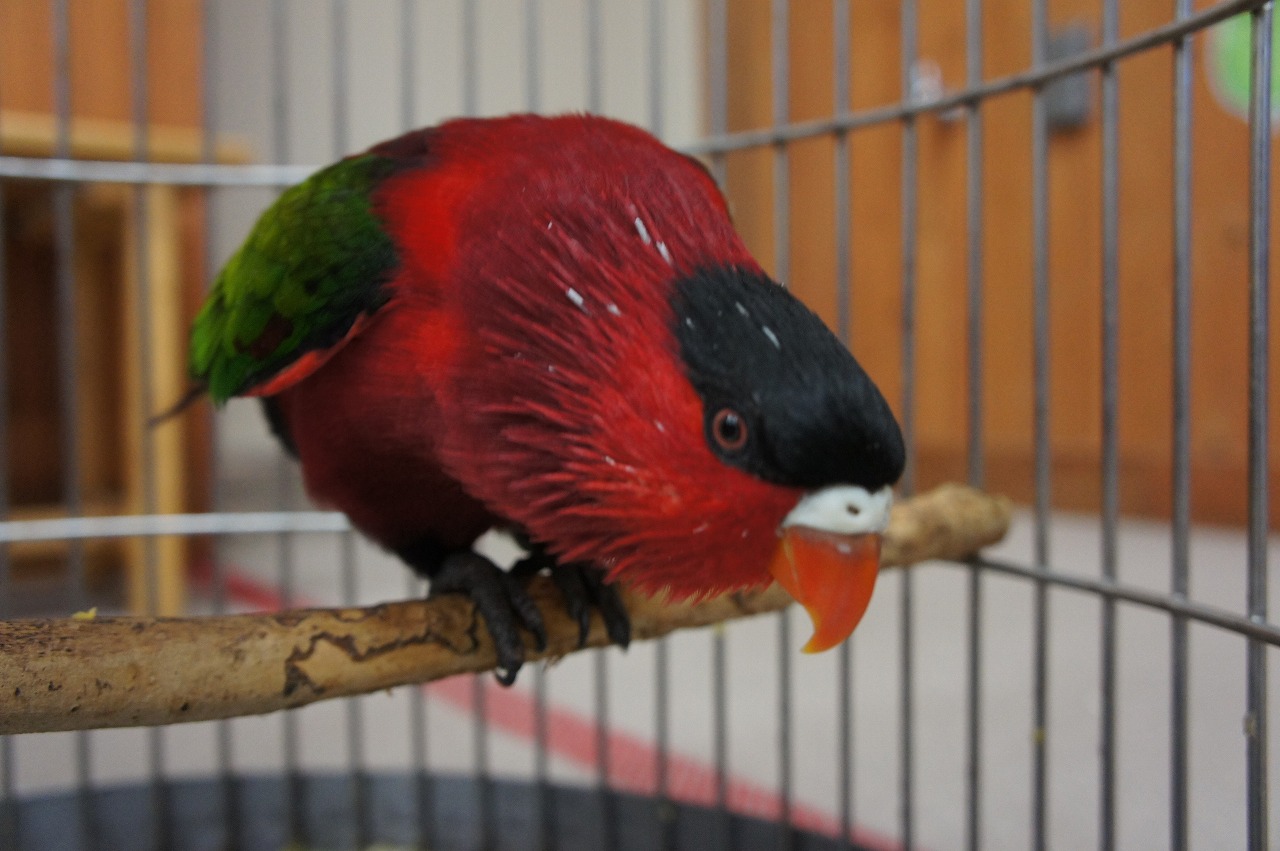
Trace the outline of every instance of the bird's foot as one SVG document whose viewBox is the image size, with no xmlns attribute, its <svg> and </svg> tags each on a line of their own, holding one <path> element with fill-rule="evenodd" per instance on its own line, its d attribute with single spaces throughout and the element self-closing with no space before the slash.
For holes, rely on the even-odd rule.
<svg viewBox="0 0 1280 851">
<path fill-rule="evenodd" d="M 534 638 L 538 651 L 546 649 L 547 635 L 540 611 L 528 593 L 524 579 L 513 572 L 503 571 L 487 558 L 466 550 L 445 556 L 431 578 L 429 596 L 445 593 L 461 593 L 469 597 L 484 620 L 494 643 L 498 663 L 494 677 L 504 686 L 512 685 L 525 660 L 525 645 L 519 627 L 525 628 Z"/>
<path fill-rule="evenodd" d="M 598 609 L 610 640 L 623 648 L 629 646 L 631 635 L 629 616 L 615 585 L 606 582 L 602 570 L 580 563 L 560 564 L 542 548 L 535 545 L 527 556 L 512 566 L 511 575 L 525 578 L 546 572 L 560 590 L 565 600 L 566 611 L 570 618 L 577 622 L 579 629 L 578 648 L 585 646 L 589 631 L 591 607 Z"/>
<path fill-rule="evenodd" d="M 526 658 L 526 647 L 521 628 L 531 633 L 538 651 L 547 649 L 547 632 L 541 613 L 528 592 L 527 583 L 532 576 L 546 572 L 564 596 L 567 615 L 579 625 L 578 647 L 584 646 L 589 632 L 591 608 L 599 610 L 609 638 L 614 643 L 625 648 L 629 645 L 631 634 L 629 617 L 615 586 L 606 582 L 602 571 L 583 564 L 560 564 L 539 545 L 526 545 L 531 552 L 506 572 L 487 558 L 471 551 L 444 553 L 433 545 L 402 549 L 399 553 L 408 564 L 430 578 L 430 597 L 445 593 L 464 594 L 471 600 L 484 620 L 494 644 L 498 665 L 494 675 L 502 685 L 512 685 Z"/>
</svg>

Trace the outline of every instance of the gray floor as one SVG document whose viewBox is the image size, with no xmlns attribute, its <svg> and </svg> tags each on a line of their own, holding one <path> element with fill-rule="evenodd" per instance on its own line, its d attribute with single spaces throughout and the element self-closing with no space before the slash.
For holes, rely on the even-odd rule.
<svg viewBox="0 0 1280 851">
<path fill-rule="evenodd" d="M 949 565 L 923 565 L 883 576 L 871 608 L 854 641 L 854 814 L 858 826 L 889 837 L 901 836 L 903 590 L 912 584 L 914 837 L 923 847 L 962 848 L 965 819 L 968 569 Z M 1099 763 L 1100 603 L 1090 595 L 1063 589 L 1049 593 L 1049 728 L 1032 730 L 1033 590 L 1024 580 L 989 575 L 982 581 L 981 784 L 984 848 L 1026 848 L 1030 837 L 1032 741 L 1043 734 L 1048 754 L 1049 835 L 1055 849 L 1097 845 Z M 1167 847 L 1169 799 L 1169 617 L 1128 605 L 1119 607 L 1117 770 L 1120 848 Z M 1244 846 L 1244 640 L 1212 627 L 1191 627 L 1190 818 L 1193 848 Z M 724 627 L 728 656 L 728 770 L 741 790 L 777 791 L 779 780 L 778 616 L 767 616 Z M 797 651 L 808 635 L 802 615 L 790 618 L 792 785 L 796 807 L 830 820 L 837 812 L 838 743 L 837 652 L 808 657 Z M 295 713 L 303 768 L 342 769 L 352 760 L 350 729 L 356 730 L 364 764 L 382 770 L 410 766 L 410 693 L 403 689 L 348 702 L 319 705 Z M 700 788 L 698 768 L 713 764 L 711 630 L 678 635 L 669 640 L 671 745 L 689 788 Z M 283 489 L 299 499 L 289 468 L 280 475 L 274 452 L 260 437 L 251 405 L 229 413 L 224 432 L 249 435 L 223 451 L 224 505 L 237 508 L 271 508 Z M 608 652 L 609 722 L 618 735 L 648 742 L 654 737 L 654 645 Z M 1245 540 L 1239 531 L 1203 528 L 1193 532 L 1192 598 L 1238 612 L 1244 599 Z M 75 782 L 77 737 L 68 733 L 15 738 L 13 785 L 25 795 L 65 788 Z M 1170 532 L 1165 523 L 1125 521 L 1120 540 L 1121 581 L 1162 592 L 1169 586 Z M 475 771 L 474 718 L 456 699 L 428 699 L 429 763 L 435 770 Z M 342 592 L 338 536 L 316 535 L 291 539 L 296 586 L 312 603 L 338 602 Z M 147 776 L 148 732 L 104 731 L 88 735 L 91 781 L 103 785 Z M 1051 521 L 1052 563 L 1061 571 L 1097 576 L 1101 536 L 1096 518 L 1058 514 Z M 244 772 L 277 770 L 284 762 L 283 721 L 277 716 L 231 722 L 232 765 Z M 199 723 L 161 731 L 164 769 L 174 777 L 207 777 L 217 761 L 216 725 Z M 570 719 L 593 719 L 594 658 L 582 653 L 550 668 L 545 679 L 550 704 Z M 409 592 L 404 570 L 395 562 L 362 542 L 355 548 L 360 601 L 392 600 Z M 222 552 L 230 568 L 267 586 L 279 583 L 280 542 L 271 537 L 228 540 Z M 531 777 L 535 750 L 517 724 L 490 731 L 486 763 L 497 777 Z M 557 747 L 549 757 L 552 777 L 569 784 L 593 783 L 594 768 L 571 748 Z M 1007 560 L 1028 561 L 1031 550 L 1031 519 L 1021 512 L 1007 541 L 992 552 Z M 652 775 L 644 747 L 619 757 L 633 785 L 644 785 Z M 1280 717 L 1280 671 L 1268 653 L 1272 727 Z M 536 680 L 529 672 L 516 687 L 527 695 Z M 1280 793 L 1273 792 L 1272 813 L 1280 812 Z M 768 795 L 752 806 L 768 811 Z M 1280 602 L 1274 580 L 1272 612 Z"/>
</svg>

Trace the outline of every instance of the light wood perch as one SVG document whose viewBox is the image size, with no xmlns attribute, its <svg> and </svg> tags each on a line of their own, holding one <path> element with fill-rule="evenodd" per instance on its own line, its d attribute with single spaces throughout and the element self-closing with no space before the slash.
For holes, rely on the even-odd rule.
<svg viewBox="0 0 1280 851">
<path fill-rule="evenodd" d="M 176 723 L 266 713 L 328 699 L 491 669 L 496 661 L 486 631 L 478 624 L 469 600 L 449 594 L 436 599 L 388 603 L 367 608 L 301 610 L 281 613 L 188 618 L 105 617 L 92 619 L 49 619 L 0 622 L 0 730 L 2 734 Z M 961 558 L 1003 538 L 1009 522 L 1009 501 L 952 484 L 896 505 L 882 551 L 885 566 L 903 566 L 934 558 Z M 635 640 L 652 639 L 677 630 L 785 608 L 792 600 L 775 585 L 759 592 L 726 595 L 696 604 L 673 604 L 624 591 Z M 548 648 L 530 659 L 560 657 L 576 650 L 577 626 L 565 616 L 551 581 L 538 577 L 531 588 L 549 629 Z M 608 640 L 597 616 L 588 637 L 588 646 L 604 646 Z"/>
</svg>

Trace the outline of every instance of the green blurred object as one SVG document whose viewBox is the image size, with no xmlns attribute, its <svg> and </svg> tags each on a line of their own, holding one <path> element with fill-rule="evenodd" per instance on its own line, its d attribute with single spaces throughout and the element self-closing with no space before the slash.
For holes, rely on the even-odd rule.
<svg viewBox="0 0 1280 851">
<path fill-rule="evenodd" d="M 1247 120 L 1249 111 L 1252 52 L 1252 35 L 1251 14 L 1242 14 L 1226 20 L 1210 29 L 1208 36 L 1206 67 L 1210 88 L 1221 105 L 1234 115 Z M 1273 125 L 1280 119 L 1280 66 L 1274 46 L 1280 43 L 1280 15 L 1273 18 L 1272 104 L 1271 111 Z"/>
</svg>

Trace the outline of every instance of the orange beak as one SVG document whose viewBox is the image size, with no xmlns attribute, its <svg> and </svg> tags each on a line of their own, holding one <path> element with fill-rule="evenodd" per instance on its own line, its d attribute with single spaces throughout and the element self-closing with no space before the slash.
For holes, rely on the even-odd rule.
<svg viewBox="0 0 1280 851">
<path fill-rule="evenodd" d="M 779 545 L 770 565 L 770 571 L 777 582 L 808 611 L 814 626 L 814 634 L 803 648 L 805 653 L 817 653 L 841 643 L 853 632 L 865 613 L 873 592 L 880 562 L 881 536 L 875 533 L 837 534 L 803 526 L 793 525 L 785 528 Z"/>
</svg>

